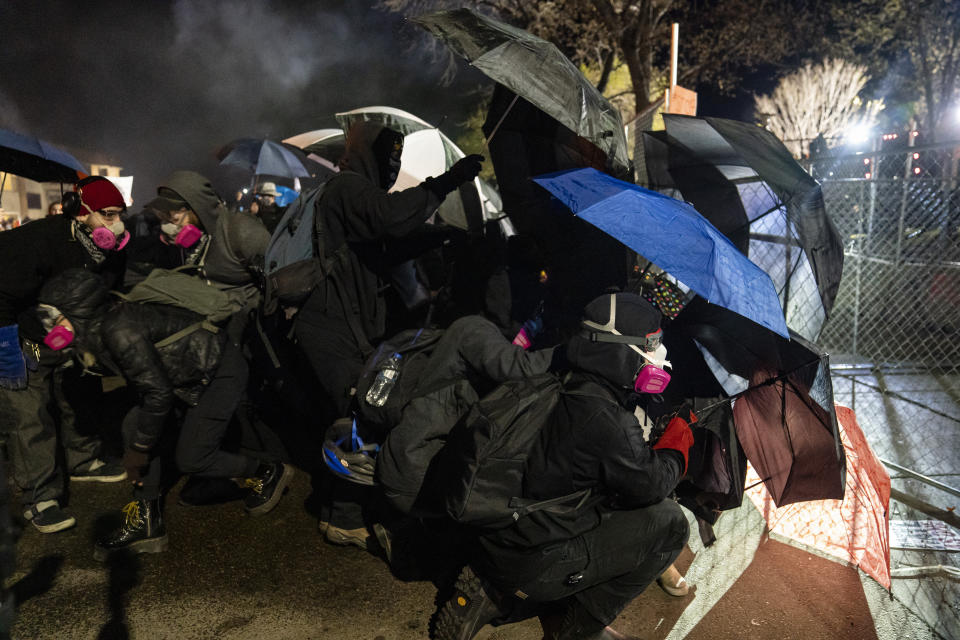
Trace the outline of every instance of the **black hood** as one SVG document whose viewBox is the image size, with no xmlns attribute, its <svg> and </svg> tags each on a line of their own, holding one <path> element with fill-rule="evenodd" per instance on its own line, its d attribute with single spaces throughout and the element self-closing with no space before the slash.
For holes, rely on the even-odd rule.
<svg viewBox="0 0 960 640">
<path fill-rule="evenodd" d="M 163 195 L 159 189 L 168 189 L 176 193 L 197 215 L 204 230 L 208 233 L 214 233 L 216 220 L 221 211 L 221 200 L 208 179 L 200 174 L 192 171 L 179 170 L 172 173 L 158 189 L 158 194 Z"/>
<path fill-rule="evenodd" d="M 599 330 L 582 325 L 584 332 L 570 339 L 567 349 L 567 358 L 573 368 L 598 375 L 617 388 L 632 390 L 637 373 L 645 359 L 627 344 L 592 342 L 589 335 Z M 611 295 L 615 301 L 615 318 L 614 327 L 620 334 L 630 336 L 644 336 L 660 329 L 661 314 L 642 297 L 627 293 L 601 295 L 589 303 L 584 311 L 584 321 L 606 326 L 610 319 Z"/>
<path fill-rule="evenodd" d="M 396 173 L 400 164 L 391 165 L 391 154 L 395 153 L 397 146 L 402 150 L 403 135 L 376 122 L 360 120 L 351 126 L 346 136 L 346 146 L 344 154 L 339 163 L 341 169 L 362 175 L 378 186 L 386 190 L 392 187 L 397 177 Z"/>
<path fill-rule="evenodd" d="M 96 274 L 81 268 L 72 268 L 64 271 L 45 282 L 38 296 L 38 302 L 55 307 L 73 324 L 76 343 L 92 352 L 97 353 L 101 351 L 99 339 L 99 324 L 114 302 L 104 281 Z"/>
</svg>

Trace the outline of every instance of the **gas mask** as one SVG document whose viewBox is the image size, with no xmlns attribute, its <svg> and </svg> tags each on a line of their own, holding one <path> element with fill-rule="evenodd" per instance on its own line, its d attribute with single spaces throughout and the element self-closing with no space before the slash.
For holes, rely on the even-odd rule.
<svg viewBox="0 0 960 640">
<path fill-rule="evenodd" d="M 622 335 L 615 327 L 616 315 L 616 296 L 611 294 L 609 320 L 605 325 L 584 319 L 583 324 L 587 329 L 585 337 L 594 342 L 625 344 L 640 356 L 640 365 L 633 383 L 633 390 L 637 393 L 657 394 L 665 390 L 671 378 L 665 367 L 671 367 L 670 361 L 666 360 L 667 352 L 666 348 L 662 343 L 662 329 L 658 329 L 643 336 Z"/>
<path fill-rule="evenodd" d="M 172 222 L 162 223 L 160 228 L 165 237 L 178 246 L 185 248 L 192 247 L 202 237 L 203 233 L 199 228 L 192 224 L 188 223 L 182 227 Z"/>
<path fill-rule="evenodd" d="M 101 249 L 106 250 L 114 250 L 118 251 L 124 248 L 130 239 L 130 234 L 126 230 L 122 220 L 118 220 L 107 226 L 99 227 L 92 229 L 91 236 L 95 245 Z"/>
<path fill-rule="evenodd" d="M 371 149 L 376 160 L 379 173 L 380 186 L 388 191 L 395 183 L 399 174 L 404 141 L 403 135 L 393 130 L 384 128 L 374 141 Z"/>
<path fill-rule="evenodd" d="M 51 350 L 58 351 L 64 349 L 72 343 L 75 337 L 73 332 L 65 326 L 58 324 L 59 320 L 65 316 L 54 306 L 45 304 L 37 304 L 37 313 L 44 329 L 47 333 L 43 341 Z"/>
</svg>

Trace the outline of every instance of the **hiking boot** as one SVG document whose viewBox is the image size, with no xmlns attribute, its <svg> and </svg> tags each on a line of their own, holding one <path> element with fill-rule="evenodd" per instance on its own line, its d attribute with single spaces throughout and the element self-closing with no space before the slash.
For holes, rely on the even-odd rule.
<svg viewBox="0 0 960 640">
<path fill-rule="evenodd" d="M 132 554 L 147 553 L 158 553 L 167 549 L 168 541 L 160 508 L 160 498 L 150 500 L 134 500 L 123 507 L 124 521 L 119 530 L 96 542 L 94 552 L 94 560 L 105 561 L 112 553 L 123 552 Z"/>
<path fill-rule="evenodd" d="M 76 519 L 72 516 L 66 513 L 61 510 L 57 501 L 53 500 L 42 501 L 34 505 L 23 514 L 25 519 L 29 521 L 42 533 L 52 533 L 61 531 L 72 527 L 76 525 Z"/>
<path fill-rule="evenodd" d="M 72 471 L 70 475 L 70 480 L 78 482 L 101 482 L 105 483 L 122 481 L 127 478 L 127 473 L 122 464 L 114 462 L 106 462 L 98 458 L 94 458 L 90 463 Z"/>
<path fill-rule="evenodd" d="M 483 626 L 504 614 L 490 594 L 495 593 L 492 588 L 485 587 L 468 565 L 461 572 L 455 583 L 453 595 L 440 609 L 436 619 L 435 632 L 432 637 L 436 640 L 471 640 Z"/>
<path fill-rule="evenodd" d="M 247 495 L 247 491 L 239 486 L 230 478 L 204 478 L 193 476 L 186 481 L 180 491 L 177 502 L 181 506 L 190 507 L 216 505 L 242 499 Z"/>
<path fill-rule="evenodd" d="M 657 584 L 668 594 L 672 596 L 679 597 L 686 596 L 689 592 L 689 584 L 672 563 L 668 568 L 657 580 Z"/>
<path fill-rule="evenodd" d="M 368 545 L 370 534 L 366 528 L 348 529 L 343 529 L 335 526 L 321 520 L 318 527 L 320 532 L 329 543 L 341 546 L 355 546 L 364 550 L 368 550 Z"/>
<path fill-rule="evenodd" d="M 244 499 L 245 510 L 252 515 L 260 515 L 268 513 L 278 504 L 283 495 L 284 491 L 295 473 L 293 466 L 279 462 L 261 464 L 255 477 L 245 479 L 244 485 L 251 490 Z"/>
</svg>

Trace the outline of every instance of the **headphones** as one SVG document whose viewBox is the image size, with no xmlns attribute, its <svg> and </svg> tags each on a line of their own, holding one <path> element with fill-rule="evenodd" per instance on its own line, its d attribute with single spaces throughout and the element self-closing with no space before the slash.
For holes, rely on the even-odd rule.
<svg viewBox="0 0 960 640">
<path fill-rule="evenodd" d="M 63 210 L 63 214 L 72 218 L 77 216 L 80 212 L 82 204 L 82 187 L 100 178 L 99 176 L 89 176 L 76 183 L 74 190 L 64 193 L 61 200 Z"/>
</svg>

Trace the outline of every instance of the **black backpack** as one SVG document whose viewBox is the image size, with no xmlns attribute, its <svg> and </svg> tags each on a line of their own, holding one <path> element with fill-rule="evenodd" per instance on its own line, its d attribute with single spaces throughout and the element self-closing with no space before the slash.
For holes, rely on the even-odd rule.
<svg viewBox="0 0 960 640">
<path fill-rule="evenodd" d="M 356 386 L 357 405 L 361 423 L 388 430 L 399 423 L 404 408 L 409 401 L 418 395 L 432 391 L 418 388 L 418 384 L 426 370 L 427 362 L 437 343 L 444 333 L 442 329 L 422 329 L 405 330 L 382 342 L 366 361 Z M 386 362 L 395 353 L 401 353 L 399 376 L 384 405 L 379 407 L 371 405 L 366 401 L 367 392 Z"/>
<path fill-rule="evenodd" d="M 549 421 L 562 393 L 577 393 L 563 390 L 562 381 L 551 372 L 519 380 L 505 382 L 474 404 L 465 416 L 452 429 L 446 443 L 434 461 L 437 465 L 437 478 L 441 478 L 444 509 L 451 518 L 458 522 L 486 529 L 504 528 L 527 514 L 541 510 L 557 513 L 569 513 L 584 507 L 590 498 L 590 488 L 547 500 L 530 500 L 522 497 L 525 464 L 543 426 Z"/>
</svg>

